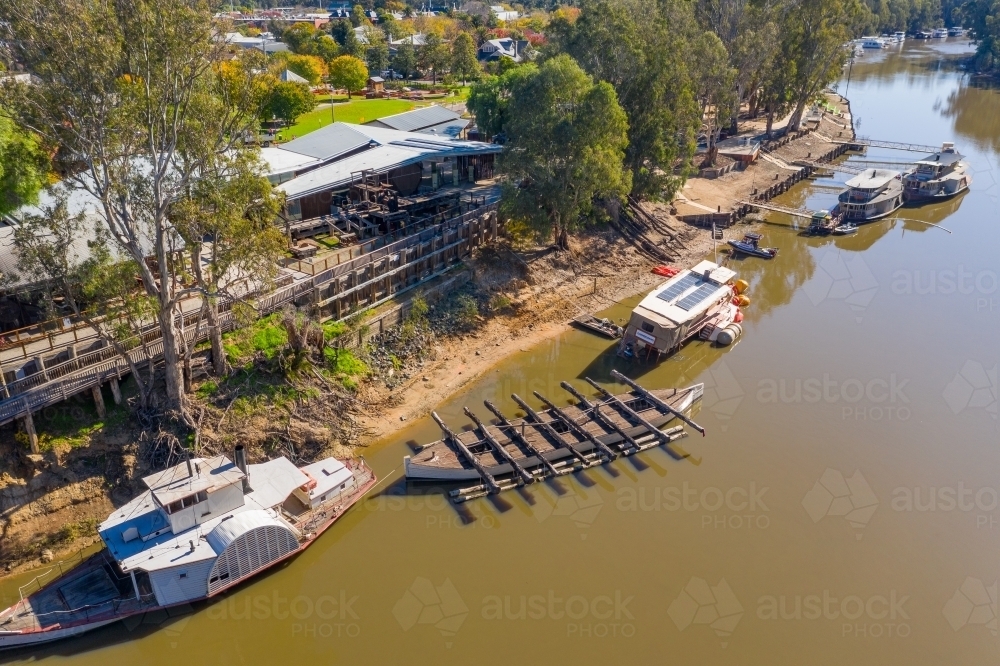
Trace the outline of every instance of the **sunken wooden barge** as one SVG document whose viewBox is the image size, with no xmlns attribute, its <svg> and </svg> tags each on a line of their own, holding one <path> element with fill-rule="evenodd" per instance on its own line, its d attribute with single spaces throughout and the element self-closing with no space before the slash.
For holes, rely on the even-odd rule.
<svg viewBox="0 0 1000 666">
<path fill-rule="evenodd" d="M 525 418 L 509 418 L 488 400 L 484 403 L 496 418 L 496 424 L 486 424 L 466 407 L 464 412 L 475 424 L 475 429 L 456 433 L 435 413 L 431 414 L 445 435 L 442 439 L 423 446 L 418 453 L 404 458 L 406 479 L 459 483 L 473 481 L 475 485 L 450 491 L 455 501 L 465 501 L 606 463 L 687 436 L 682 426 L 661 429 L 673 421 L 681 421 L 704 435 L 704 429 L 684 414 L 703 396 L 704 385 L 649 391 L 615 370 L 612 377 L 632 388 L 630 392 L 614 395 L 587 377 L 587 382 L 599 392 L 599 398 L 587 398 L 565 381 L 560 385 L 578 400 L 575 405 L 560 407 L 537 391 L 533 393 L 548 408 L 537 412 L 515 393 L 512 397 L 526 414 Z"/>
</svg>

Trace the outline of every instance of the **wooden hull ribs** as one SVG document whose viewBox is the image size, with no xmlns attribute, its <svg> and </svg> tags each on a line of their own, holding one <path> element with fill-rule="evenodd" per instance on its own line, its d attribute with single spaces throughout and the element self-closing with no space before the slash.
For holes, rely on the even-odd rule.
<svg viewBox="0 0 1000 666">
<path fill-rule="evenodd" d="M 484 422 L 466 407 L 465 414 L 476 424 L 474 429 L 456 433 L 435 413 L 431 413 L 444 435 L 442 439 L 421 447 L 418 453 L 404 458 L 406 479 L 457 483 L 475 481 L 477 485 L 452 491 L 455 501 L 464 501 L 610 462 L 620 456 L 629 456 L 644 450 L 669 443 L 687 435 L 682 425 L 662 429 L 673 421 L 681 421 L 704 435 L 704 429 L 684 414 L 703 395 L 704 385 L 700 384 L 681 389 L 647 390 L 614 370 L 613 377 L 633 389 L 627 393 L 613 395 L 588 378 L 587 382 L 599 392 L 598 398 L 587 398 L 565 381 L 560 385 L 577 400 L 576 404 L 562 407 L 536 391 L 533 395 L 545 405 L 545 410 L 535 411 L 517 394 L 511 396 L 526 414 L 524 418 L 509 418 L 488 400 L 484 403 L 496 418 L 493 424 Z"/>
</svg>

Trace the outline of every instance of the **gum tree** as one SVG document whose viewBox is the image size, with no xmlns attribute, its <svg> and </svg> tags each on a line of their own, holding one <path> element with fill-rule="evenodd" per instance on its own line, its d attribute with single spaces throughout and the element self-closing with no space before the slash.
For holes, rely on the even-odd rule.
<svg viewBox="0 0 1000 666">
<path fill-rule="evenodd" d="M 0 90 L 0 105 L 8 109 L 19 127 L 36 134 L 55 151 L 66 172 L 65 187 L 90 194 L 113 251 L 134 263 L 145 294 L 154 302 L 153 316 L 162 338 L 167 411 L 194 425 L 187 411 L 181 369 L 182 346 L 180 320 L 182 301 L 201 292 L 178 281 L 176 263 L 185 245 L 169 220 L 170 206 L 193 187 L 207 170 L 209 157 L 246 150 L 244 137 L 255 134 L 264 94 L 251 72 L 262 70 L 261 54 L 251 51 L 234 53 L 216 34 L 211 5 L 204 0 L 76 0 L 69 6 L 62 0 L 0 0 L 0 36 L 8 60 L 20 62 L 37 78 L 34 84 L 9 83 Z M 240 62 L 239 75 L 228 81 L 222 64 Z"/>
<path fill-rule="evenodd" d="M 505 127 L 510 137 L 499 162 L 499 170 L 504 175 L 503 204 L 509 216 L 525 220 L 541 233 L 551 233 L 559 247 L 567 249 L 569 231 L 579 225 L 582 218 L 592 214 L 594 199 L 624 197 L 630 189 L 630 173 L 622 166 L 627 140 L 627 120 L 611 85 L 606 82 L 594 82 L 571 57 L 564 54 L 545 61 L 539 68 L 526 69 L 526 76 L 517 80 L 510 99 Z"/>
</svg>

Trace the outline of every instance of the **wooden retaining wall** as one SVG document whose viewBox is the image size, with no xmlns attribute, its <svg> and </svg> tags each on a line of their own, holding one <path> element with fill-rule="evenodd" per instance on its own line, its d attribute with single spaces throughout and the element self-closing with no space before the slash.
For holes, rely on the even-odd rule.
<svg viewBox="0 0 1000 666">
<path fill-rule="evenodd" d="M 705 228 L 710 228 L 714 225 L 718 228 L 728 228 L 754 210 L 754 206 L 742 205 L 730 211 L 679 216 L 680 220 L 686 223 Z M 776 182 L 766 189 L 754 189 L 748 198 L 752 201 L 765 202 L 787 191 L 794 185 L 810 177 L 818 168 L 811 166 L 803 166 L 782 180 Z M 818 162 L 830 161 L 851 149 L 850 144 L 840 144 L 817 158 Z M 794 138 L 787 138 L 786 142 Z"/>
</svg>

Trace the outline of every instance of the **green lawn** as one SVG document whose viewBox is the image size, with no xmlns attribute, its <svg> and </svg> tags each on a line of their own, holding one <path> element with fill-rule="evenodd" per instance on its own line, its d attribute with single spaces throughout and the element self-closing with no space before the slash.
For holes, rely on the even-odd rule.
<svg viewBox="0 0 1000 666">
<path fill-rule="evenodd" d="M 358 124 L 411 110 L 418 105 L 413 101 L 396 99 L 356 99 L 349 102 L 335 104 L 332 113 L 330 107 L 320 108 L 301 116 L 296 124 L 279 132 L 279 140 L 289 140 L 293 137 L 299 137 L 332 123 L 334 113 L 337 121 Z"/>
</svg>

